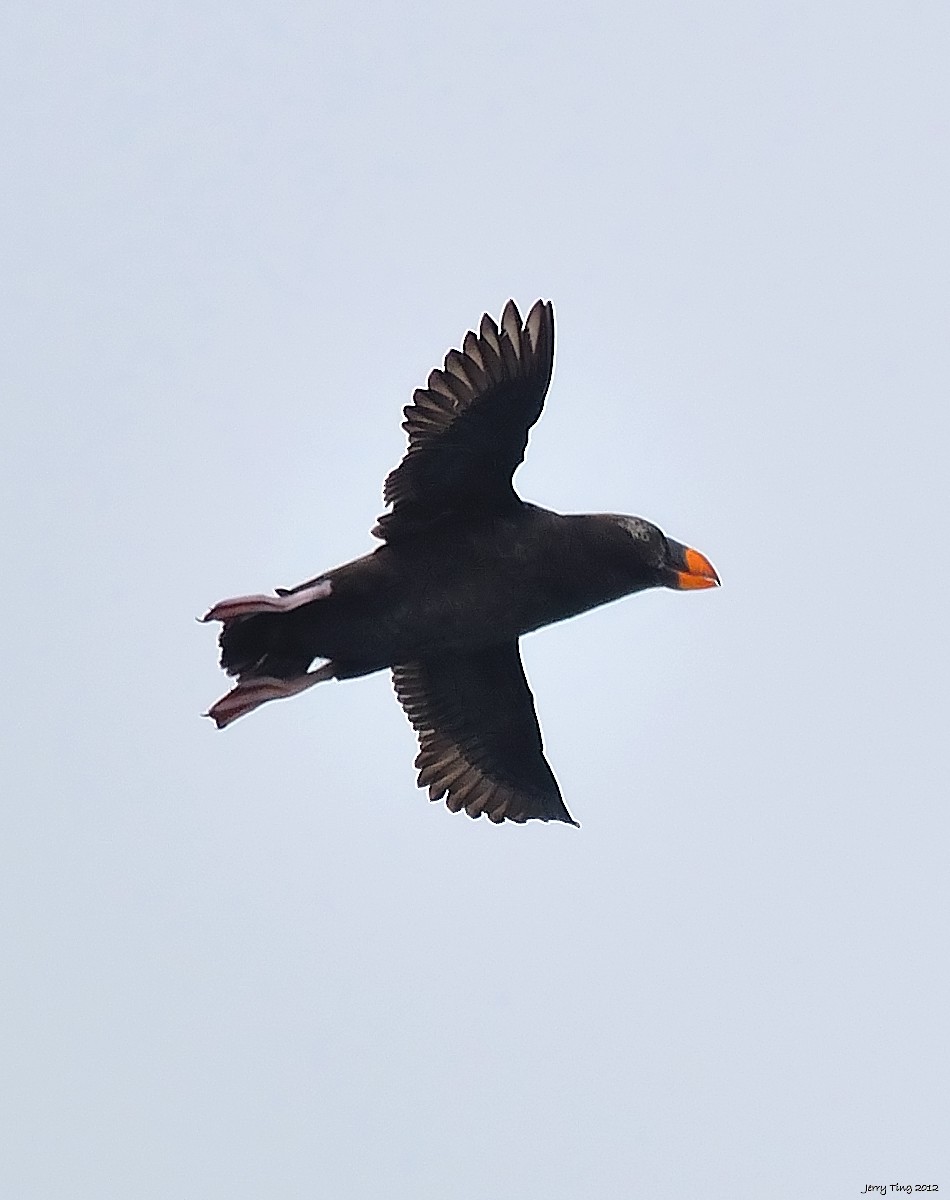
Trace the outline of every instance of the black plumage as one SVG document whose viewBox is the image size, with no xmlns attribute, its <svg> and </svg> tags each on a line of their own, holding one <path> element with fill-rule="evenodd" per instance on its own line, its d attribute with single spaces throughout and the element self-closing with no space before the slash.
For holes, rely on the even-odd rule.
<svg viewBox="0 0 950 1200">
<path fill-rule="evenodd" d="M 523 322 L 513 301 L 506 306 L 499 326 L 487 315 L 429 378 L 405 410 L 408 451 L 384 483 L 385 512 L 373 532 L 385 541 L 376 551 L 287 591 L 231 599 L 214 606 L 203 619 L 221 621 L 221 664 L 238 685 L 208 713 L 221 728 L 268 700 L 296 694 L 321 681 L 392 669 L 396 694 L 420 739 L 419 784 L 453 810 L 520 822 L 533 819 L 573 822 L 545 756 L 533 700 L 521 663 L 518 640 L 522 634 L 636 591 L 655 586 L 702 589 L 720 582 L 708 560 L 640 518 L 609 514 L 563 516 L 521 501 L 511 479 L 525 452 L 529 430 L 540 415 L 554 366 L 554 321 L 552 304 L 538 301 Z"/>
</svg>

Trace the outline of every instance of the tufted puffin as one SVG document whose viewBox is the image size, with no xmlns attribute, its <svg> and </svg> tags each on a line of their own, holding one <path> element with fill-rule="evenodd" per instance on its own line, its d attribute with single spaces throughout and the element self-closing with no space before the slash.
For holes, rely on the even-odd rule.
<svg viewBox="0 0 950 1200">
<path fill-rule="evenodd" d="M 290 589 L 223 600 L 201 619 L 220 622 L 221 667 L 238 683 L 207 712 L 220 729 L 269 700 L 293 696 L 324 680 L 353 678 L 389 668 L 398 698 L 419 738 L 418 784 L 453 811 L 488 816 L 492 822 L 559 821 L 574 824 L 543 751 L 542 736 L 518 647 L 521 635 L 646 588 L 703 589 L 718 586 L 720 580 L 708 559 L 639 517 L 609 514 L 562 515 L 522 501 L 511 480 L 524 455 L 529 430 L 539 418 L 554 368 L 553 304 L 538 300 L 523 321 L 513 300 L 505 306 L 499 326 L 488 316 L 453 349 L 404 410 L 409 449 L 383 485 L 386 511 L 372 532 L 384 542 L 375 551 Z"/>
</svg>

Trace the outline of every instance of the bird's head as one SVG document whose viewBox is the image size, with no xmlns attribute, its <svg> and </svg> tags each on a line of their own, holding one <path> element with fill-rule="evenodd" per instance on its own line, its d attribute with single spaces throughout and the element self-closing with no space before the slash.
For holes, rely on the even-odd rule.
<svg viewBox="0 0 950 1200">
<path fill-rule="evenodd" d="M 719 577 L 709 560 L 698 551 L 669 538 L 656 526 L 641 518 L 617 515 L 614 519 L 630 540 L 624 552 L 625 556 L 643 578 L 642 586 L 651 587 L 662 586 L 678 590 L 695 590 L 720 586 Z"/>
</svg>

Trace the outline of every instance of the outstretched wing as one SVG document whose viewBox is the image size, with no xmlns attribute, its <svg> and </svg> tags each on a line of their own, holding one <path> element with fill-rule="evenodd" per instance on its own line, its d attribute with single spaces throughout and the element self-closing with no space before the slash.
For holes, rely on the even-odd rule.
<svg viewBox="0 0 950 1200">
<path fill-rule="evenodd" d="M 386 478 L 383 501 L 393 509 L 382 516 L 373 531 L 379 537 L 394 541 L 450 516 L 499 514 L 519 502 L 512 486 L 512 475 L 523 459 L 529 429 L 540 415 L 553 370 L 554 320 L 552 303 L 538 300 L 523 321 L 513 300 L 506 304 L 499 327 L 486 313 L 477 333 L 466 333 L 461 351 L 450 350 L 441 369 L 431 372 L 426 388 L 415 391 L 412 404 L 404 409 L 409 446 L 403 460 Z"/>
<path fill-rule="evenodd" d="M 421 749 L 415 765 L 420 769 L 419 786 L 428 786 L 431 801 L 446 797 L 447 808 L 456 812 L 463 808 L 473 818 L 485 812 L 494 823 L 508 819 L 520 823 L 530 819 L 563 821 L 576 825 L 563 802 L 558 784 L 545 758 L 533 698 L 523 670 L 517 641 L 468 653 L 445 654 L 393 667 L 395 692 L 419 737 Z"/>
</svg>

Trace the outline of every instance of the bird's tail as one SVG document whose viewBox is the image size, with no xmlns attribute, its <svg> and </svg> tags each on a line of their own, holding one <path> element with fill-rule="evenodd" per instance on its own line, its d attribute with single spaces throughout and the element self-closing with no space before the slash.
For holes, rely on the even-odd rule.
<svg viewBox="0 0 950 1200">
<path fill-rule="evenodd" d="M 229 675 L 238 677 L 238 685 L 207 712 L 220 729 L 270 699 L 292 696 L 335 674 L 334 663 L 328 663 L 313 672 L 309 670 L 315 656 L 305 632 L 310 622 L 295 619 L 301 607 L 324 599 L 332 593 L 329 580 L 321 580 L 290 591 L 279 592 L 276 596 L 258 595 L 231 598 L 216 605 L 200 620 L 223 622 L 220 636 L 221 666 Z"/>
</svg>

